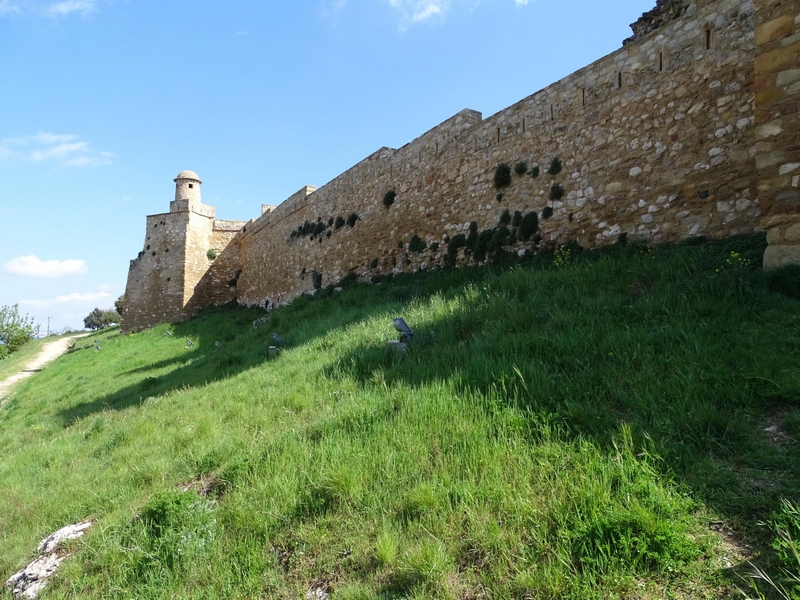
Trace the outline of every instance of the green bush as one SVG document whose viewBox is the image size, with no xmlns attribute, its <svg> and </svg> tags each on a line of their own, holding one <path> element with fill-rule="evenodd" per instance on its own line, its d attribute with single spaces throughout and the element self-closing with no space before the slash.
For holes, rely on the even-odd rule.
<svg viewBox="0 0 800 600">
<path fill-rule="evenodd" d="M 34 325 L 33 320 L 26 315 L 24 317 L 19 314 L 18 305 L 9 306 L 0 306 L 0 349 L 0 359 L 14 352 L 30 340 L 36 332 L 37 327 Z"/>
<path fill-rule="evenodd" d="M 120 316 L 116 310 L 103 310 L 95 307 L 84 319 L 84 325 L 87 329 L 94 330 L 104 329 L 119 323 L 120 321 Z"/>
<path fill-rule="evenodd" d="M 513 227 L 517 227 L 521 224 L 522 218 L 522 212 L 520 211 L 515 211 L 512 219 L 511 224 Z"/>
<path fill-rule="evenodd" d="M 501 215 L 499 221 L 499 225 L 503 225 L 508 226 L 511 222 L 511 217 L 510 213 L 508 209 L 506 209 Z"/>
<path fill-rule="evenodd" d="M 345 220 L 342 216 L 337 216 L 334 223 L 334 229 L 337 230 L 344 226 L 345 224 Z"/>
<path fill-rule="evenodd" d="M 538 215 L 534 210 L 524 215 L 518 228 L 518 235 L 521 240 L 528 241 L 538 230 Z"/>
<path fill-rule="evenodd" d="M 218 254 L 216 250 L 214 249 L 208 249 L 206 255 L 209 260 L 213 260 L 217 258 Z"/>
<path fill-rule="evenodd" d="M 129 527 L 125 540 L 130 547 L 139 548 L 139 552 L 131 554 L 132 569 L 128 573 L 133 583 L 154 583 L 171 577 L 181 572 L 185 573 L 201 565 L 206 556 L 213 550 L 217 535 L 216 520 L 214 514 L 214 504 L 192 492 L 167 491 L 158 493 L 150 499 Z"/>
<path fill-rule="evenodd" d="M 501 163 L 496 167 L 493 180 L 495 188 L 500 188 L 505 187 L 511 184 L 511 167 L 505 163 Z"/>
<path fill-rule="evenodd" d="M 523 161 L 521 161 L 515 164 L 514 170 L 516 174 L 521 176 L 527 173 L 528 167 L 527 162 Z"/>
<path fill-rule="evenodd" d="M 383 198 L 383 202 L 384 206 L 388 209 L 394 202 L 396 197 L 396 193 L 393 189 L 386 192 Z"/>
<path fill-rule="evenodd" d="M 408 245 L 408 249 L 410 252 L 417 253 L 424 251 L 426 249 L 427 245 L 419 236 L 415 234 L 411 239 Z"/>
<path fill-rule="evenodd" d="M 540 168 L 537 164 L 530 169 L 529 175 L 533 178 L 537 178 L 539 176 L 540 172 Z"/>
<path fill-rule="evenodd" d="M 547 219 L 553 216 L 553 209 L 551 206 L 547 206 L 543 209 L 542 213 L 542 217 L 543 219 Z"/>
<path fill-rule="evenodd" d="M 447 250 L 447 254 L 454 258 L 457 254 L 459 249 L 464 247 L 466 244 L 466 236 L 463 234 L 458 234 L 453 236 L 448 243 Z"/>
<path fill-rule="evenodd" d="M 564 196 L 565 190 L 560 184 L 556 183 L 552 185 L 549 196 L 551 200 L 558 200 Z"/>
<path fill-rule="evenodd" d="M 359 219 L 359 218 L 358 214 L 354 212 L 350 214 L 346 221 L 347 225 L 352 228 L 356 223 Z"/>
<path fill-rule="evenodd" d="M 561 172 L 563 168 L 560 160 L 558 157 L 554 157 L 548 169 L 548 173 L 552 176 L 555 176 Z"/>
</svg>

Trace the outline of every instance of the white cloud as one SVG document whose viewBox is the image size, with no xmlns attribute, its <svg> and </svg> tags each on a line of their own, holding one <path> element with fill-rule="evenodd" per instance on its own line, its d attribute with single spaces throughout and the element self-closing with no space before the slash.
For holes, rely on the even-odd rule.
<svg viewBox="0 0 800 600">
<path fill-rule="evenodd" d="M 480 4 L 481 0 L 386 0 L 391 7 L 400 15 L 400 29 L 404 30 L 410 25 L 431 21 L 444 19 L 453 5 L 469 5 L 472 9 Z M 531 0 L 513 0 L 516 6 L 526 6 Z"/>
<path fill-rule="evenodd" d="M 81 274 L 88 272 L 88 267 L 83 260 L 69 260 L 61 261 L 55 260 L 43 261 L 35 255 L 30 255 L 13 259 L 4 265 L 3 270 L 8 273 L 30 277 L 43 278 L 58 278 Z"/>
<path fill-rule="evenodd" d="M 99 0 L 0 0 L 0 16 L 25 15 L 50 18 L 65 18 L 74 15 L 85 17 L 99 10 L 98 4 Z"/>
<path fill-rule="evenodd" d="M 55 134 L 47 132 L 41 132 L 34 135 L 11 138 L 0 140 L 0 160 L 14 158 L 36 162 L 52 160 L 66 166 L 97 166 L 111 164 L 114 154 L 109 152 L 95 151 L 89 142 L 80 141 L 79 136 L 71 134 Z"/>
<path fill-rule="evenodd" d="M 99 303 L 110 304 L 110 300 L 113 296 L 109 292 L 103 291 L 95 292 L 75 293 L 60 295 L 52 299 L 40 300 L 23 300 L 19 302 L 21 307 L 31 309 L 55 307 L 66 305 L 93 305 Z"/>
<path fill-rule="evenodd" d="M 11 0 L 0 0 L 0 16 L 16 14 L 20 14 L 21 10 L 19 6 L 11 3 Z"/>
<path fill-rule="evenodd" d="M 441 15 L 443 12 L 443 7 L 432 2 L 429 2 L 414 13 L 412 17 L 412 22 L 420 22 L 425 21 L 435 16 Z"/>
<path fill-rule="evenodd" d="M 78 12 L 83 16 L 87 16 L 98 9 L 94 0 L 66 0 L 64 1 L 51 4 L 45 9 L 45 14 L 54 17 L 66 17 L 73 13 Z"/>
</svg>

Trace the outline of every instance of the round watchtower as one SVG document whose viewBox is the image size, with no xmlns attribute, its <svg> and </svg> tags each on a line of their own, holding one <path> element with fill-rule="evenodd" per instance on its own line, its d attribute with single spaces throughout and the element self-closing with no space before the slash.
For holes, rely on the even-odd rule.
<svg viewBox="0 0 800 600">
<path fill-rule="evenodd" d="M 181 171 L 174 181 L 176 184 L 175 201 L 188 200 L 190 204 L 201 204 L 201 194 L 200 189 L 202 182 L 199 177 L 195 172 L 188 170 Z"/>
</svg>

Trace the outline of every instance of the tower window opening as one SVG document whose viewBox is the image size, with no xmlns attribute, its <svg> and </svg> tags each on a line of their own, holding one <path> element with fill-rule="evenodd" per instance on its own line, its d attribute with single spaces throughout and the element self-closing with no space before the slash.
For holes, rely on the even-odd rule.
<svg viewBox="0 0 800 600">
<path fill-rule="evenodd" d="M 659 72 L 662 72 L 664 67 L 663 54 L 663 52 L 660 52 L 659 55 Z"/>
<path fill-rule="evenodd" d="M 526 121 L 525 117 L 523 117 L 522 122 L 522 128 L 523 134 L 526 130 Z"/>
<path fill-rule="evenodd" d="M 705 48 L 706 50 L 710 50 L 712 46 L 712 31 L 710 27 L 707 27 L 705 31 Z"/>
<path fill-rule="evenodd" d="M 587 89 L 583 88 L 581 93 L 582 97 L 581 99 L 582 103 L 582 107 L 586 105 L 586 90 Z"/>
<path fill-rule="evenodd" d="M 550 111 L 551 121 L 554 120 L 554 107 L 552 103 L 550 106 Z"/>
<path fill-rule="evenodd" d="M 617 77 L 617 89 L 622 89 L 622 72 L 618 72 Z"/>
<path fill-rule="evenodd" d="M 497 129 L 497 142 L 499 143 L 501 140 L 501 131 L 499 127 Z"/>
<path fill-rule="evenodd" d="M 188 184 L 188 187 L 191 189 L 193 189 L 193 184 L 189 183 L 191 184 Z"/>
</svg>

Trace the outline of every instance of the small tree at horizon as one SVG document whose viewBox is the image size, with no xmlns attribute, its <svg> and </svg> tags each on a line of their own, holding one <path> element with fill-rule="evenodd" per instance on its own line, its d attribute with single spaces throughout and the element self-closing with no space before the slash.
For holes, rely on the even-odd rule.
<svg viewBox="0 0 800 600">
<path fill-rule="evenodd" d="M 21 347 L 31 339 L 36 332 L 37 327 L 28 315 L 23 316 L 19 315 L 18 304 L 10 306 L 0 306 L 0 359 L 4 358 Z"/>
<path fill-rule="evenodd" d="M 110 309 L 104 310 L 95 307 L 88 316 L 84 318 L 84 325 L 87 329 L 94 330 L 104 329 L 120 322 L 120 314 L 115 310 Z"/>
</svg>

